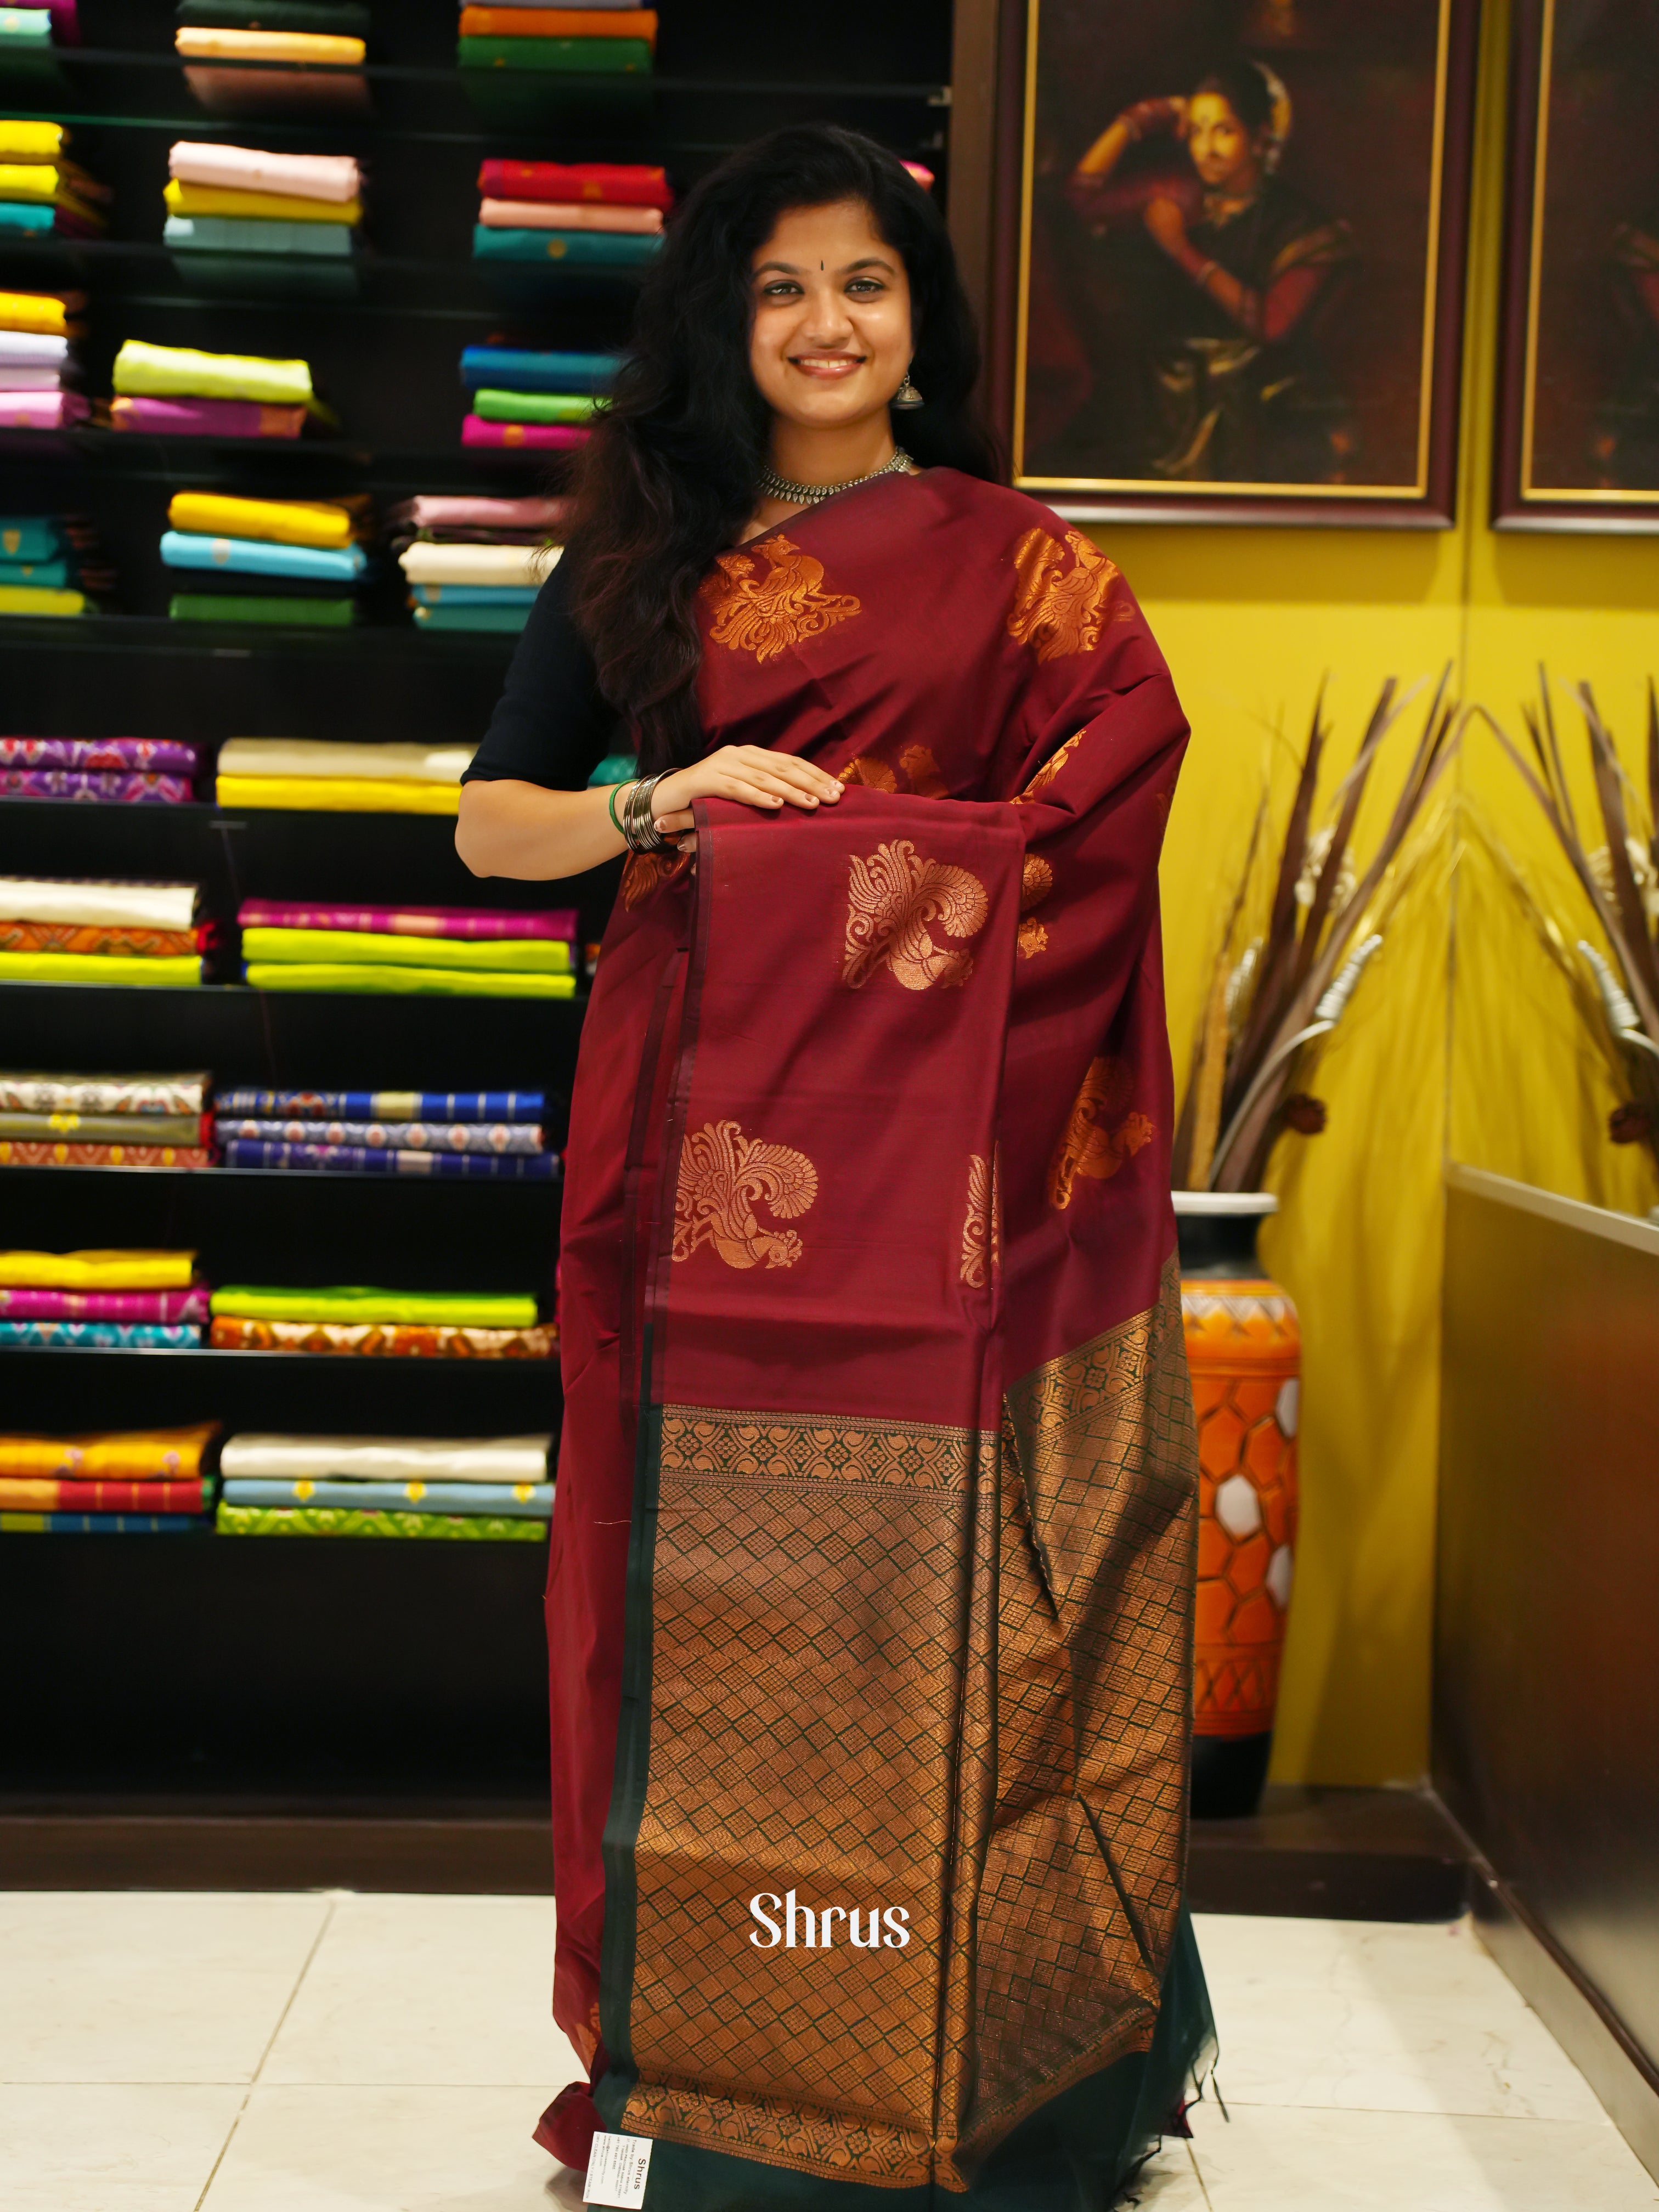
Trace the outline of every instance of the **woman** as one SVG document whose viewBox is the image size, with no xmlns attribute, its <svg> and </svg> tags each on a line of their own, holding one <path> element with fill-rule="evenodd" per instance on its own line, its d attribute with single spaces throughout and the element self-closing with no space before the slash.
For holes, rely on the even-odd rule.
<svg viewBox="0 0 1659 2212">
<path fill-rule="evenodd" d="M 1138 222 L 1158 250 L 1146 273 L 1148 447 L 1144 472 L 1174 481 L 1340 482 L 1352 462 L 1353 442 L 1346 407 L 1329 382 L 1311 337 L 1315 312 L 1334 274 L 1354 252 L 1349 226 L 1325 217 L 1275 173 L 1290 122 L 1290 102 L 1279 82 L 1258 64 L 1242 60 L 1205 76 L 1192 96 L 1146 99 L 1126 109 L 1086 152 L 1073 173 L 1068 197 L 1099 235 L 1127 221 Z M 1179 178 L 1149 171 L 1128 182 L 1115 176 L 1129 148 L 1166 133 L 1183 143 L 1191 172 Z"/>
<path fill-rule="evenodd" d="M 976 351 L 942 222 L 896 160 L 854 134 L 824 126 L 783 131 L 728 162 L 688 199 L 641 300 L 635 351 L 586 453 L 568 553 L 539 599 L 464 793 L 457 846 L 476 873 L 562 878 L 630 848 L 589 1008 L 570 1122 L 562 1251 L 565 1413 L 548 1589 L 558 1931 L 553 2008 L 591 2070 L 549 2108 L 538 2137 L 566 2164 L 583 2165 L 595 2130 L 653 2139 L 653 2199 L 675 2207 L 915 2212 L 939 2201 L 1099 2212 L 1177 2106 L 1209 2033 L 1201 1975 L 1182 1917 L 1194 1465 L 1167 1198 L 1170 1083 L 1157 930 L 1156 856 L 1186 732 L 1163 661 L 1112 563 L 1048 513 L 992 482 L 993 455 L 966 416 Z M 610 793 L 579 787 L 625 732 L 643 778 Z"/>
</svg>

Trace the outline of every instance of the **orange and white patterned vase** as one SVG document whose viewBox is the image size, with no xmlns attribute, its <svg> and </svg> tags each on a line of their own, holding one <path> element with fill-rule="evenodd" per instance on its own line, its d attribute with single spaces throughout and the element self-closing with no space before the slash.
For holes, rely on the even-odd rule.
<svg viewBox="0 0 1659 2212">
<path fill-rule="evenodd" d="M 1200 1472 L 1192 1809 L 1195 1818 L 1237 1817 L 1255 1810 L 1267 1773 L 1293 1570 L 1297 1508 L 1297 1465 L 1301 1335 L 1293 1302 L 1261 1268 L 1255 1245 L 1259 1224 L 1278 1204 L 1270 1194 L 1176 1193 L 1184 1330 L 1198 1427 Z"/>
</svg>

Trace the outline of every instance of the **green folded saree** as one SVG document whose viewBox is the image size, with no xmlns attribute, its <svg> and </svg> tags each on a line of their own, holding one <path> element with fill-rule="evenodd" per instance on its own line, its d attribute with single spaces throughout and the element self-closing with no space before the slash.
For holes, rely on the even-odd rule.
<svg viewBox="0 0 1659 2212">
<path fill-rule="evenodd" d="M 574 975 L 495 970 L 486 973 L 435 968 L 337 963 L 313 963 L 264 961 L 247 963 L 246 981 L 255 988 L 275 991 L 359 992 L 378 994 L 515 996 L 558 999 L 574 997 L 576 987 Z"/>
<path fill-rule="evenodd" d="M 334 963 L 561 975 L 570 971 L 570 946 L 563 940 L 510 939 L 483 941 L 320 928 L 254 926 L 242 931 L 243 956 L 252 962 Z"/>
<path fill-rule="evenodd" d="M 473 411 L 483 420 L 514 422 L 580 424 L 589 422 L 600 403 L 594 396 L 522 392 L 486 388 L 474 392 Z"/>
<path fill-rule="evenodd" d="M 247 356 L 160 346 L 130 338 L 123 343 L 114 360 L 112 383 L 116 394 L 139 396 L 179 396 L 313 406 L 315 398 L 308 362 L 302 359 Z"/>
<path fill-rule="evenodd" d="M 357 602 L 349 596 L 332 599 L 210 593 L 176 593 L 169 600 L 169 617 L 173 620 L 336 627 L 352 627 L 358 617 Z"/>
<path fill-rule="evenodd" d="M 547 1542 L 548 1523 L 543 1521 L 482 1516 L 459 1516 L 409 1511 L 313 1507 L 274 1508 L 221 1504 L 216 1510 L 216 1534 L 235 1536 L 325 1536 Z"/>
<path fill-rule="evenodd" d="M 211 1293 L 211 1312 L 216 1316 L 266 1320 L 474 1327 L 529 1328 L 538 1319 L 535 1298 L 525 1295 L 407 1291 L 360 1285 L 333 1285 L 311 1289 L 232 1285 L 217 1288 Z"/>
</svg>

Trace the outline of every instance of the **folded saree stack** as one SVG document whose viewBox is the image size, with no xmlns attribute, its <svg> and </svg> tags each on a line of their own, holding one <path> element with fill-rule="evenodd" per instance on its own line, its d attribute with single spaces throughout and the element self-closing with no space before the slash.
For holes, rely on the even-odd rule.
<svg viewBox="0 0 1659 2212">
<path fill-rule="evenodd" d="M 60 124 L 46 120 L 0 118 L 0 240 L 56 236 L 70 239 L 95 236 L 103 231 L 109 191 L 68 158 L 69 130 Z M 74 387 L 79 374 L 68 342 L 66 299 L 59 295 L 53 331 L 11 327 L 5 319 L 5 295 L 0 294 L 0 428 L 59 431 L 88 417 L 88 401 Z"/>
<path fill-rule="evenodd" d="M 523 628 L 542 583 L 560 558 L 562 548 L 556 544 L 432 543 L 422 538 L 405 546 L 398 556 L 410 590 L 416 623 L 422 628 L 516 632 Z"/>
<path fill-rule="evenodd" d="M 217 798 L 222 806 L 456 815 L 459 806 L 459 779 L 472 756 L 475 746 L 399 741 L 350 742 L 326 740 L 234 738 L 222 747 L 217 763 Z"/>
<path fill-rule="evenodd" d="M 0 1249 L 0 1348 L 60 1348 L 192 1350 L 199 1348 L 209 1314 L 207 1286 L 196 1279 L 195 1252 L 147 1249 L 93 1249 L 62 1253 Z M 0 1129 L 24 1117 L 0 1110 Z M 73 1123 L 93 1118 L 71 1115 L 58 1117 Z M 12 1079 L 0 1077 L 0 1094 Z"/>
<path fill-rule="evenodd" d="M 333 501 L 251 499 L 209 491 L 180 491 L 172 497 L 161 545 L 161 560 L 183 586 L 169 603 L 173 619 L 291 623 L 343 628 L 357 619 L 357 591 L 371 574 L 371 564 L 359 540 L 372 528 L 366 496 L 353 495 Z"/>
<path fill-rule="evenodd" d="M 207 1074 L 111 1076 L 0 1072 L 0 1166 L 207 1168 L 214 1164 Z M 170 1279 L 164 1283 L 100 1281 L 90 1287 L 118 1290 L 177 1289 L 180 1284 Z M 20 955 L 0 951 L 0 975 L 11 957 L 41 960 L 77 957 L 61 953 Z M 87 1286 L 68 1281 L 42 1287 L 75 1289 Z M 187 1287 L 191 1278 L 186 1266 L 182 1283 Z M 0 924 L 0 942 L 6 937 L 8 925 Z M 82 939 L 97 933 L 70 932 Z"/>
<path fill-rule="evenodd" d="M 303 360 L 216 354 L 128 339 L 115 356 L 110 426 L 118 430 L 229 439 L 299 437 L 309 415 L 332 421 L 313 391 L 309 363 Z"/>
<path fill-rule="evenodd" d="M 107 590 L 113 580 L 99 550 L 95 531 L 84 516 L 47 514 L 0 514 L 0 615 L 69 617 L 92 612 L 89 595 Z M 7 295 L 0 294 L 0 343 L 9 334 L 3 324 Z"/>
<path fill-rule="evenodd" d="M 565 527 L 569 502 L 549 497 L 504 498 L 423 494 L 388 511 L 390 542 L 408 578 L 416 623 L 423 629 L 515 632 L 521 629 Z M 489 581 L 473 565 L 481 551 L 492 556 L 486 568 L 493 574 L 498 563 L 506 580 Z M 437 568 L 418 581 L 403 556 L 414 552 L 414 570 Z"/>
<path fill-rule="evenodd" d="M 221 1456 L 222 1483 L 216 1526 L 222 1535 L 334 1535 L 485 1540 L 544 1540 L 554 1494 L 548 1471 L 551 1435 L 465 1439 L 414 1437 L 247 1435 L 228 1438 Z"/>
<path fill-rule="evenodd" d="M 568 912 L 526 915 L 458 908 L 429 908 L 410 912 L 338 907 L 299 908 L 249 902 L 239 912 L 246 981 L 257 988 L 287 991 L 357 991 L 380 994 L 568 998 L 574 994 L 574 922 Z"/>
<path fill-rule="evenodd" d="M 477 1180 L 547 1181 L 558 1173 L 559 1157 L 544 1148 L 545 1098 L 540 1091 L 457 1093 L 279 1091 L 234 1089 L 219 1095 L 215 1103 L 216 1128 L 227 1167 L 241 1169 L 382 1173 Z M 270 915 L 301 913 L 324 922 L 337 917 L 337 910 L 270 908 Z M 371 918 L 382 924 L 421 921 L 429 927 L 434 917 L 376 914 Z M 541 917 L 510 917 L 534 924 Z"/>
<path fill-rule="evenodd" d="M 556 1355 L 557 1326 L 538 1320 L 536 1299 L 528 1296 L 407 1291 L 355 1285 L 304 1289 L 231 1285 L 212 1291 L 210 1344 L 227 1351 L 390 1357 L 542 1359 Z"/>
<path fill-rule="evenodd" d="M 366 112 L 370 102 L 363 71 L 370 9 L 350 0 L 178 0 L 174 42 L 192 92 L 201 106 L 214 113 L 234 115 L 295 114 L 331 111 Z"/>
<path fill-rule="evenodd" d="M 164 237 L 180 278 L 191 289 L 289 296 L 351 297 L 358 290 L 355 247 L 362 218 L 361 174 L 351 155 L 275 153 L 247 148 L 184 141 L 170 149 Z"/>
<path fill-rule="evenodd" d="M 0 795 L 97 803 L 183 803 L 191 799 L 202 761 L 198 747 L 176 741 L 119 737 L 96 739 L 0 735 Z"/>
<path fill-rule="evenodd" d="M 589 421 L 604 395 L 611 389 L 621 362 L 617 356 L 538 351 L 489 343 L 465 349 L 461 359 L 461 380 L 471 403 L 462 426 L 463 445 L 565 450 L 586 441 Z M 653 209 L 632 211 L 656 215 Z"/>
<path fill-rule="evenodd" d="M 14 0 L 0 12 L 0 66 L 10 70 L 21 63 L 26 66 L 33 57 L 49 54 L 54 46 L 79 44 L 80 37 L 76 0 Z"/>
<path fill-rule="evenodd" d="M 188 1428 L 68 1436 L 0 1434 L 0 1534 L 204 1534 L 210 1531 L 215 1484 L 210 1461 L 219 1424 L 211 1422 Z"/>
<path fill-rule="evenodd" d="M 663 168 L 637 164 L 567 163 L 494 159 L 484 161 L 477 178 L 482 201 L 473 242 L 474 259 L 489 264 L 522 264 L 544 270 L 611 276 L 636 276 L 661 248 L 664 217 L 674 201 Z M 514 50 L 544 44 L 549 49 L 585 46 L 609 52 L 629 46 L 628 39 L 588 37 L 582 40 L 517 40 Z M 611 21 L 647 21 L 654 37 L 654 14 L 608 10 Z M 517 13 L 530 18 L 565 11 L 468 9 L 467 14 Z"/>
<path fill-rule="evenodd" d="M 206 928 L 196 921 L 198 886 L 190 884 L 0 877 L 0 982 L 91 983 L 100 986 L 187 987 L 201 983 Z"/>
</svg>

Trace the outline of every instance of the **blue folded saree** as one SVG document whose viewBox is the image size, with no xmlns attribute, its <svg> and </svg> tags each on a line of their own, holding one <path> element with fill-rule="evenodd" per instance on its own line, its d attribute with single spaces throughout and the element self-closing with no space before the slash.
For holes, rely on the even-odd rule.
<svg viewBox="0 0 1659 2212">
<path fill-rule="evenodd" d="M 468 346 L 461 356 L 461 381 L 466 389 L 495 388 L 521 392 L 592 395 L 606 394 L 612 389 L 623 357 L 618 355 L 552 352 L 493 346 Z"/>
<path fill-rule="evenodd" d="M 277 1507 L 303 1504 L 323 1508 L 406 1510 L 413 1505 L 422 1511 L 450 1515 L 483 1515 L 546 1520 L 550 1515 L 554 1494 L 552 1483 L 512 1484 L 447 1481 L 231 1478 L 222 1483 L 222 1501 L 228 1504 Z"/>
<path fill-rule="evenodd" d="M 205 536 L 168 530 L 160 540 L 163 564 L 174 568 L 220 570 L 240 574 L 286 576 L 350 583 L 362 576 L 369 564 L 362 547 L 324 548 L 284 544 L 258 540 Z"/>
</svg>

